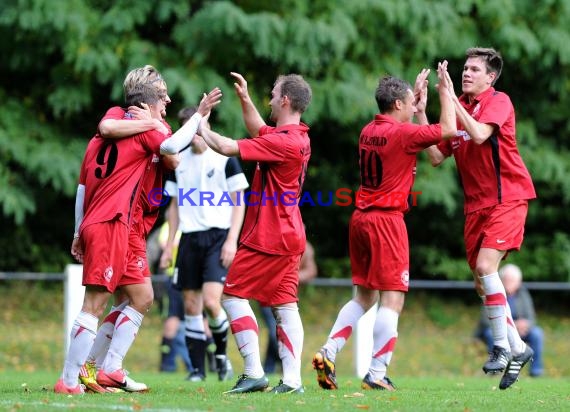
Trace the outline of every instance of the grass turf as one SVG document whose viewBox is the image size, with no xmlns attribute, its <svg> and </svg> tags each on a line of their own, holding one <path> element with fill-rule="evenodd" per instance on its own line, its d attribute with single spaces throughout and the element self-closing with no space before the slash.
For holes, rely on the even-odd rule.
<svg viewBox="0 0 570 412">
<path fill-rule="evenodd" d="M 11 285 L 2 284 L 3 308 L 0 317 L 0 410 L 17 411 L 70 409 L 76 411 L 116 410 L 171 411 L 290 411 L 315 409 L 337 411 L 354 409 L 400 411 L 467 411 L 570 410 L 570 348 L 567 338 L 570 334 L 570 319 L 565 311 L 549 312 L 537 307 L 540 323 L 546 335 L 545 358 L 546 377 L 531 380 L 524 369 L 520 381 L 507 391 L 499 391 L 497 387 L 500 377 L 485 377 L 480 369 L 486 357 L 484 346 L 470 337 L 479 315 L 478 300 L 470 293 L 446 291 L 442 294 L 412 291 L 408 295 L 405 309 L 399 324 L 399 340 L 388 373 L 399 389 L 394 393 L 361 391 L 359 379 L 354 376 L 353 338 L 337 357 L 337 374 L 341 389 L 337 391 L 324 391 L 318 388 L 311 366 L 311 356 L 324 342 L 339 309 L 351 295 L 350 289 L 305 288 L 300 299 L 301 315 L 304 321 L 305 335 L 302 370 L 306 393 L 301 396 L 277 396 L 268 394 L 222 395 L 235 381 L 219 383 L 212 374 L 204 384 L 196 384 L 185 381 L 183 372 L 168 374 L 154 373 L 158 368 L 162 320 L 155 307 L 147 316 L 133 347 L 125 360 L 125 366 L 133 373 L 133 377 L 150 385 L 152 391 L 147 394 L 131 394 L 87 395 L 70 398 L 52 393 L 53 386 L 61 371 L 63 360 L 63 321 L 61 289 L 49 284 L 18 282 Z M 228 353 L 238 374 L 242 366 L 233 338 L 229 337 Z M 276 385 L 281 376 L 270 376 L 271 385 Z M 266 338 L 266 330 L 261 330 L 262 349 Z"/>
<path fill-rule="evenodd" d="M 107 410 L 160 412 L 175 411 L 289 411 L 323 410 L 334 411 L 362 410 L 407 411 L 522 411 L 555 411 L 570 410 L 569 381 L 563 378 L 523 379 L 505 392 L 497 389 L 498 377 L 399 377 L 396 383 L 399 389 L 395 392 L 360 390 L 360 380 L 356 378 L 339 378 L 340 389 L 336 391 L 324 391 L 317 386 L 314 376 L 305 376 L 306 393 L 302 395 L 278 395 L 267 393 L 256 393 L 236 395 L 223 395 L 223 391 L 231 387 L 232 382 L 218 382 L 212 377 L 201 383 L 191 383 L 184 380 L 184 375 L 179 373 L 166 376 L 158 373 L 138 373 L 136 378 L 150 385 L 150 392 L 141 394 L 87 394 L 80 396 L 59 395 L 52 392 L 56 372 L 14 372 L 0 374 L 0 409 L 14 411 L 22 410 L 57 411 L 65 410 L 82 411 L 103 411 Z M 279 377 L 271 376 L 270 383 L 275 384 Z"/>
</svg>

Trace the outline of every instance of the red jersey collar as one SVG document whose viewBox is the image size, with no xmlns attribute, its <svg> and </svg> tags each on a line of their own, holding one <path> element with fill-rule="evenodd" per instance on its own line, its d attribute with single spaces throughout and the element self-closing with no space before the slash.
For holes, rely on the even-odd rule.
<svg viewBox="0 0 570 412">
<path fill-rule="evenodd" d="M 462 102 L 464 106 L 470 106 L 478 103 L 485 98 L 491 94 L 495 93 L 495 91 L 494 87 L 489 87 L 489 88 L 474 98 L 473 103 L 470 103 L 469 100 L 468 96 L 466 94 L 462 94 L 459 98 L 460 102 Z"/>
<path fill-rule="evenodd" d="M 302 122 L 299 124 L 288 124 L 277 127 L 274 128 L 273 132 L 277 132 L 276 133 L 284 131 L 293 131 L 308 132 L 309 128 L 307 125 Z"/>
<path fill-rule="evenodd" d="M 398 123 L 398 121 L 392 116 L 384 114 L 376 114 L 374 120 L 376 122 L 383 122 L 394 123 Z"/>
</svg>

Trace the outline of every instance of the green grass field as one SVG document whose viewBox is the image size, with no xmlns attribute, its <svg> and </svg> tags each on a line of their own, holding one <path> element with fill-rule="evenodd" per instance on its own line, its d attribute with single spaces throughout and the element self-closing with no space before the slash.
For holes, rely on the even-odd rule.
<svg viewBox="0 0 570 412">
<path fill-rule="evenodd" d="M 410 411 L 526 411 L 559 411 L 570 410 L 569 381 L 563 379 L 545 378 L 537 380 L 523 379 L 509 390 L 499 391 L 496 386 L 498 379 L 481 377 L 398 377 L 399 389 L 395 392 L 364 391 L 360 389 L 359 380 L 352 378 L 339 379 L 340 389 L 336 391 L 325 391 L 318 388 L 312 376 L 306 379 L 306 392 L 302 395 L 278 395 L 267 393 L 257 393 L 237 395 L 222 395 L 229 385 L 210 379 L 203 383 L 191 384 L 183 380 L 184 375 L 176 374 L 165 376 L 158 373 L 140 373 L 136 376 L 150 385 L 152 391 L 142 394 L 120 394 L 71 396 L 57 395 L 52 392 L 54 372 L 16 373 L 2 374 L 0 386 L 0 409 L 14 411 L 58 411 L 62 410 L 85 411 L 103 411 L 107 410 L 160 412 L 175 411 L 299 411 L 316 410 L 340 411 L 361 410 Z M 278 376 L 271 376 L 272 383 L 278 380 Z"/>
<path fill-rule="evenodd" d="M 149 384 L 151 392 L 144 394 L 87 395 L 80 397 L 69 397 L 53 394 L 52 388 L 60 373 L 63 361 L 63 308 L 61 288 L 37 283 L 14 282 L 0 285 L 3 301 L 3 310 L 0 315 L 0 410 L 18 411 L 39 410 L 46 411 L 68 409 L 79 411 L 113 410 L 176 411 L 287 411 L 323 409 L 343 411 L 357 409 L 400 411 L 469 411 L 570 410 L 570 317 L 566 314 L 538 309 L 538 316 L 546 334 L 545 377 L 531 380 L 523 370 L 520 381 L 507 391 L 497 390 L 499 377 L 487 377 L 479 370 L 486 357 L 484 346 L 470 337 L 479 314 L 477 298 L 466 292 L 444 293 L 410 291 L 399 327 L 399 339 L 388 373 L 399 389 L 394 393 L 362 391 L 353 364 L 353 339 L 337 358 L 337 374 L 341 388 L 337 391 L 323 391 L 317 385 L 310 361 L 313 354 L 324 342 L 338 310 L 351 294 L 350 289 L 305 288 L 302 293 L 300 304 L 305 330 L 305 341 L 303 357 L 303 376 L 306 394 L 294 396 L 277 396 L 264 393 L 241 395 L 222 395 L 234 382 L 217 382 L 214 376 L 199 384 L 187 382 L 183 371 L 172 374 L 157 373 L 162 320 L 156 310 L 150 311 L 124 364 L 136 379 Z M 243 363 L 230 336 L 228 353 L 238 374 Z M 270 376 L 270 384 L 277 385 L 280 375 Z M 265 330 L 260 337 L 264 348 Z"/>
</svg>

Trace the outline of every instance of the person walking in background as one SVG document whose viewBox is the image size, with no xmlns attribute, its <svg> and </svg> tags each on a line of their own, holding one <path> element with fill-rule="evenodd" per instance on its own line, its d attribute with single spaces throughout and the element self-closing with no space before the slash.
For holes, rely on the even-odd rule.
<svg viewBox="0 0 570 412">
<path fill-rule="evenodd" d="M 462 95 L 458 97 L 453 93 L 452 97 L 458 121 L 458 136 L 430 148 L 428 152 L 432 165 L 437 166 L 453 154 L 464 192 L 464 209 L 465 217 L 464 238 L 468 264 L 474 276 L 476 289 L 486 310 L 495 343 L 483 368 L 484 372 L 492 374 L 504 372 L 499 385 L 500 390 L 506 389 L 516 382 L 521 370 L 533 357 L 533 350 L 521 339 L 513 321 L 505 290 L 498 274 L 499 263 L 511 250 L 519 250 L 523 241 L 524 227 L 528 209 L 528 201 L 536 197 L 532 180 L 517 148 L 514 107 L 508 95 L 495 90 L 493 86 L 501 75 L 503 58 L 494 48 L 468 48 L 462 76 Z"/>
<path fill-rule="evenodd" d="M 528 290 L 523 284 L 522 273 L 521 269 L 517 265 L 511 264 L 506 264 L 499 271 L 499 275 L 504 286 L 507 295 L 507 299 L 515 326 L 522 339 L 533 349 L 534 353 L 533 359 L 530 364 L 530 368 L 529 373 L 531 377 L 538 377 L 542 375 L 544 371 L 542 357 L 544 341 L 544 334 L 542 329 L 536 323 L 536 319 L 535 310 L 532 298 Z M 479 324 L 475 332 L 475 336 L 484 342 L 491 354 L 494 344 L 493 336 L 486 313 L 482 310 L 482 315 L 480 319 Z"/>
<path fill-rule="evenodd" d="M 335 366 L 336 355 L 342 350 L 358 321 L 373 305 L 380 302 L 373 329 L 373 349 L 369 369 L 361 384 L 363 389 L 395 391 L 395 386 L 386 374 L 398 336 L 397 326 L 409 285 L 409 246 L 404 214 L 410 207 L 407 199 L 412 190 L 416 171 L 416 156 L 418 152 L 455 134 L 456 130 L 454 111 L 445 75 L 447 62 L 438 64 L 439 96 L 441 105 L 440 124 L 429 125 L 425 113 L 429 70 L 422 70 L 416 80 L 415 93 L 407 82 L 392 76 L 381 78 L 375 93 L 376 100 L 380 113 L 362 129 L 359 139 L 360 188 L 356 197 L 355 209 L 349 224 L 349 249 L 353 283 L 356 288 L 355 297 L 343 306 L 336 319 L 325 345 L 313 356 L 313 366 L 317 373 L 317 382 L 322 389 L 338 389 Z M 414 115 L 421 124 L 411 123 Z"/>
<path fill-rule="evenodd" d="M 266 306 L 261 306 L 260 311 L 268 330 L 268 339 L 265 358 L 263 365 L 264 372 L 267 374 L 275 372 L 277 365 L 281 363 L 279 352 L 277 334 L 277 324 L 270 307 Z M 307 240 L 305 250 L 301 258 L 299 269 L 299 284 L 304 284 L 308 283 L 317 276 L 318 270 L 315 258 L 315 252 L 311 243 Z"/>
<path fill-rule="evenodd" d="M 177 260 L 173 276 L 173 286 L 183 292 L 185 311 L 185 326 L 186 340 L 193 369 L 188 379 L 192 381 L 204 381 L 206 374 L 205 361 L 207 342 L 203 313 L 205 309 L 216 348 L 216 359 L 219 381 L 232 378 L 232 368 L 226 353 L 229 322 L 220 301 L 227 272 L 234 258 L 245 212 L 245 203 L 241 201 L 243 191 L 249 186 L 237 158 L 223 156 L 210 149 L 200 135 L 196 133 L 188 148 L 180 153 L 181 165 L 175 170 L 176 182 L 166 181 L 165 191 L 172 197 L 168 210 L 169 235 L 161 260 L 163 266 L 172 261 L 173 238 L 178 229 L 182 232 Z M 194 115 L 196 108 L 184 108 L 179 113 L 179 119 L 182 126 Z M 204 201 L 204 196 L 209 196 L 210 201 Z"/>
<path fill-rule="evenodd" d="M 238 349 L 244 361 L 244 371 L 233 388 L 225 393 L 239 393 L 263 391 L 270 385 L 261 364 L 257 320 L 248 300 L 255 299 L 263 306 L 271 307 L 277 323 L 279 350 L 283 368 L 283 377 L 277 386 L 271 388 L 273 393 L 304 393 L 301 377 L 301 357 L 304 335 L 303 327 L 297 304 L 300 260 L 305 248 L 305 231 L 297 201 L 301 194 L 311 150 L 308 126 L 301 122 L 301 117 L 311 101 L 312 93 L 310 86 L 300 75 L 292 74 L 279 76 L 274 84 L 269 105 L 271 109 L 270 119 L 276 123 L 275 128 L 266 125 L 249 96 L 246 80 L 238 73 L 231 73 L 235 80 L 234 87 L 240 100 L 245 125 L 252 139 L 233 140 L 208 129 L 208 122 L 201 122 L 200 129 L 206 143 L 217 152 L 229 156 L 240 156 L 243 161 L 257 161 L 250 195 L 247 200 L 248 206 L 237 254 L 228 274 L 224 288 L 223 302 Z"/>
</svg>

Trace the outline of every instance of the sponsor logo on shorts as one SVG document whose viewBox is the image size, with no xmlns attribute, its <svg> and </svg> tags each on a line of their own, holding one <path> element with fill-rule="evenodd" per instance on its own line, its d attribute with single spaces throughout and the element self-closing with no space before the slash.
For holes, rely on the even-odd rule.
<svg viewBox="0 0 570 412">
<path fill-rule="evenodd" d="M 409 286 L 409 271 L 406 270 L 401 273 L 401 279 L 402 283 L 406 286 Z"/>
<path fill-rule="evenodd" d="M 110 282 L 113 276 L 113 268 L 110 266 L 106 268 L 104 272 L 104 279 L 107 281 L 105 282 Z"/>
<path fill-rule="evenodd" d="M 496 241 L 497 244 L 501 244 L 506 243 L 506 240 L 498 239 Z"/>
</svg>

